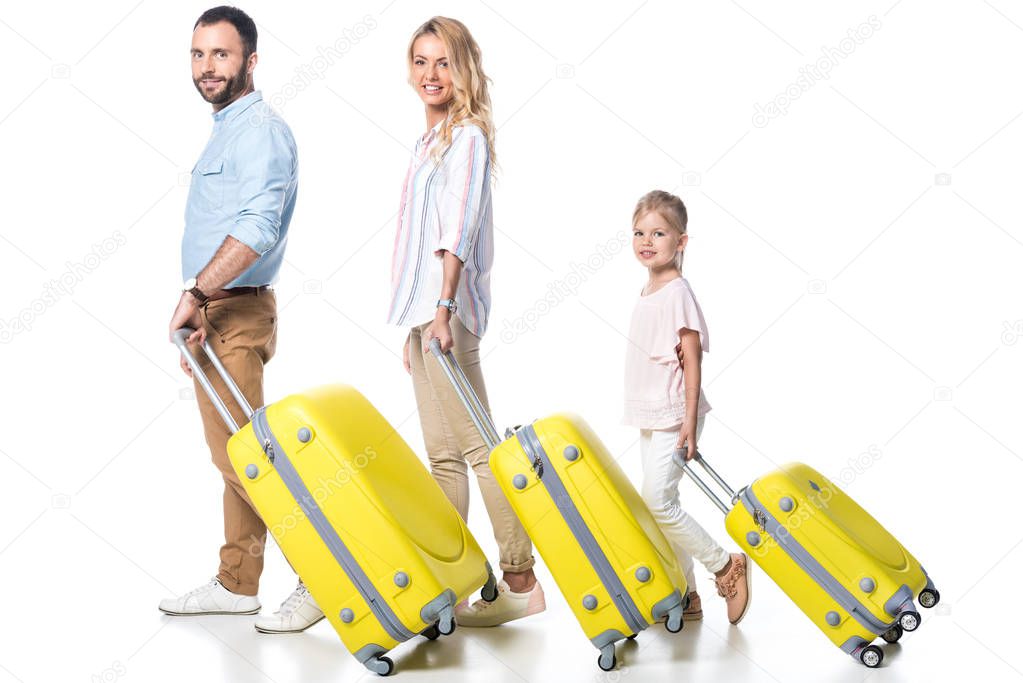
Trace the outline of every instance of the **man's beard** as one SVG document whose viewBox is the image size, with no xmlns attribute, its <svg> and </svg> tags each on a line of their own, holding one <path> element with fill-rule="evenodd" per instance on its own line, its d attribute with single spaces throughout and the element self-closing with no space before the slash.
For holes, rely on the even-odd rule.
<svg viewBox="0 0 1023 683">
<path fill-rule="evenodd" d="M 193 79 L 193 83 L 202 97 L 208 102 L 212 104 L 223 104 L 231 101 L 240 93 L 246 89 L 248 82 L 248 75 L 243 67 L 232 77 L 226 78 L 221 89 L 208 96 L 201 84 L 201 80 L 206 76 L 205 74 L 198 79 Z"/>
</svg>

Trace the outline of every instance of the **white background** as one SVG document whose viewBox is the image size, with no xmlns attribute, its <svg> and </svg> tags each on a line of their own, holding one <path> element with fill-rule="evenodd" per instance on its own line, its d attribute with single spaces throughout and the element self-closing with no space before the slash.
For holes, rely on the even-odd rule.
<svg viewBox="0 0 1023 683">
<path fill-rule="evenodd" d="M 554 309 L 536 308 L 547 291 L 628 228 L 634 200 L 653 187 L 679 192 L 689 206 L 691 239 L 685 272 L 707 315 L 712 343 L 704 365 L 705 388 L 713 407 L 700 447 L 736 485 L 787 460 L 805 460 L 838 481 L 918 555 L 943 591 L 943 604 L 872 673 L 836 651 L 762 574 L 756 574 L 754 607 L 740 628 L 729 628 L 711 583 L 699 580 L 707 618 L 673 637 L 656 628 L 618 655 L 624 669 L 605 676 L 542 563 L 550 611 L 516 625 L 401 646 L 394 655 L 405 680 L 678 680 L 682 678 L 934 680 L 943 677 L 1020 677 L 1023 659 L 1010 622 L 1022 559 L 1017 491 L 1020 465 L 1021 210 L 1018 203 L 1023 104 L 1016 68 L 1023 56 L 1023 11 L 1008 2 L 715 3 L 379 2 L 245 4 L 261 28 L 256 83 L 269 100 L 339 37 L 363 34 L 318 78 L 279 106 L 298 139 L 302 184 L 280 283 L 280 347 L 266 374 L 270 399 L 329 381 L 358 386 L 422 454 L 412 389 L 400 363 L 402 331 L 384 325 L 394 216 L 410 147 L 425 128 L 421 104 L 405 83 L 405 48 L 411 31 L 432 13 L 466 21 L 484 50 L 498 126 L 497 245 L 492 326 L 481 347 L 496 419 L 503 427 L 565 408 L 583 414 L 638 483 L 636 433 L 620 425 L 622 363 L 629 315 L 645 274 L 628 249 L 605 259 Z M 0 681 L 123 680 L 338 681 L 364 675 L 326 623 L 295 637 L 257 636 L 248 618 L 169 619 L 156 612 L 158 599 L 193 588 L 217 570 L 221 487 L 165 329 L 180 289 L 179 247 L 187 177 L 212 127 L 208 108 L 189 81 L 188 48 L 192 24 L 206 4 L 128 2 L 6 4 L 0 12 L 0 57 L 6 66 L 0 99 L 2 328 L 0 414 Z M 873 15 L 876 27 L 763 127 L 753 115 Z M 272 611 L 295 581 L 276 547 L 270 549 L 261 596 Z M 685 481 L 685 505 L 725 542 L 716 511 Z M 493 559 L 496 552 L 479 498 L 472 503 L 471 526 Z M 44 303 L 44 287 L 87 258 L 65 293 Z M 507 321 L 530 315 L 535 329 L 512 339 L 501 335 Z M 96 261 L 104 238 L 123 241 Z M 19 315 L 31 329 L 11 332 Z"/>
</svg>

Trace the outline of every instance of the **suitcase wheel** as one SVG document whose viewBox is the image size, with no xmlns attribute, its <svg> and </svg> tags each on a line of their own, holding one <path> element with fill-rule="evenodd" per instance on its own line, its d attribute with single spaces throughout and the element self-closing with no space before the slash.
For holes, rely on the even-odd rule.
<svg viewBox="0 0 1023 683">
<path fill-rule="evenodd" d="M 440 635 L 448 636 L 455 632 L 456 626 L 456 622 L 452 616 L 442 616 L 441 620 L 435 625 Z"/>
<path fill-rule="evenodd" d="M 392 660 L 385 656 L 379 656 L 368 660 L 365 663 L 366 668 L 375 673 L 381 676 L 388 676 L 394 671 L 394 664 Z"/>
<path fill-rule="evenodd" d="M 939 592 L 936 589 L 926 588 L 921 591 L 918 597 L 919 604 L 926 608 L 932 608 L 939 602 L 940 598 Z"/>
<path fill-rule="evenodd" d="M 613 671 L 617 666 L 617 659 L 612 645 L 609 658 L 607 652 L 603 651 L 601 653 L 598 657 L 598 665 L 601 670 L 606 671 Z"/>
<path fill-rule="evenodd" d="M 901 613 L 899 616 L 898 622 L 902 629 L 907 632 L 915 631 L 919 626 L 921 622 L 920 614 L 911 610 Z"/>
<path fill-rule="evenodd" d="M 903 636 L 903 630 L 901 626 L 896 623 L 881 636 L 888 643 L 895 643 Z"/>
<path fill-rule="evenodd" d="M 481 591 L 481 597 L 486 603 L 494 602 L 497 598 L 499 593 L 496 578 L 492 573 L 490 573 L 486 582 Z"/>
<path fill-rule="evenodd" d="M 683 627 L 683 620 L 681 614 L 675 615 L 669 614 L 665 622 L 665 628 L 670 633 L 678 633 L 682 631 Z"/>
<path fill-rule="evenodd" d="M 433 624 L 426 629 L 422 633 L 423 636 L 432 641 L 437 639 L 441 635 L 439 630 L 436 624 Z"/>
<path fill-rule="evenodd" d="M 873 645 L 869 645 L 860 652 L 859 658 L 862 663 L 869 668 L 878 668 L 883 660 L 883 651 L 877 646 Z"/>
<path fill-rule="evenodd" d="M 627 640 L 633 641 L 634 639 L 635 641 L 638 636 L 638 634 L 632 634 L 628 636 L 627 635 Z"/>
<path fill-rule="evenodd" d="M 665 623 L 666 630 L 670 633 L 679 633 L 683 628 L 683 615 L 684 605 L 688 605 L 689 599 L 688 594 L 684 600 L 683 604 L 676 605 L 669 610 L 666 616 Z"/>
</svg>

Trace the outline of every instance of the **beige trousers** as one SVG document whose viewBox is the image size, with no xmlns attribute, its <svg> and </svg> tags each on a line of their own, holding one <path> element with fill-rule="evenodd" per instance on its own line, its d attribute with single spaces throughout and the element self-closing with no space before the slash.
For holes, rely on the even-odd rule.
<svg viewBox="0 0 1023 683">
<path fill-rule="evenodd" d="M 422 350 L 422 336 L 428 324 L 413 327 L 410 333 L 409 357 L 419 414 L 432 475 L 463 518 L 467 520 L 469 497 L 467 466 L 471 466 L 481 491 L 499 549 L 501 571 L 522 573 L 534 565 L 531 541 L 500 488 L 488 464 L 489 450 L 433 354 Z M 465 328 L 456 315 L 451 321 L 455 357 L 487 410 L 489 406 L 479 358 L 479 339 Z"/>
<path fill-rule="evenodd" d="M 228 590 L 242 595 L 256 595 L 263 566 L 263 556 L 267 529 L 241 484 L 228 458 L 226 446 L 231 433 L 199 384 L 195 381 L 195 391 L 212 459 L 224 479 L 223 503 L 224 543 L 220 550 L 220 564 L 217 577 Z M 277 324 L 276 299 L 272 291 L 267 290 L 254 294 L 246 294 L 209 302 L 203 320 L 210 344 L 253 408 L 263 406 L 263 369 L 275 352 Z M 204 355 L 199 353 L 200 361 L 217 392 L 224 400 L 239 426 L 245 425 L 248 420 Z"/>
</svg>

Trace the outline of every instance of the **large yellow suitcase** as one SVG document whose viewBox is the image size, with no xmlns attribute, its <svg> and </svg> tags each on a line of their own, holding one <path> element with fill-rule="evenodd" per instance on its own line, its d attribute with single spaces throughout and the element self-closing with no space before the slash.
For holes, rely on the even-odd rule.
<svg viewBox="0 0 1023 683">
<path fill-rule="evenodd" d="M 822 474 L 805 464 L 790 463 L 760 478 L 735 493 L 698 452 L 695 459 L 732 500 L 729 508 L 691 468 L 683 449 L 675 455 L 678 464 L 726 515 L 726 528 L 733 539 L 742 547 L 834 644 L 870 668 L 880 666 L 884 652 L 871 642 L 879 636 L 889 643 L 899 641 L 904 631 L 915 631 L 922 619 L 914 607 L 914 596 L 923 607 L 933 607 L 941 597 L 917 559 L 874 518 Z"/>
<path fill-rule="evenodd" d="M 489 416 L 451 354 L 442 354 L 434 341 L 434 353 L 492 451 L 488 462 L 508 500 L 543 558 L 586 635 L 599 650 L 598 665 L 606 671 L 616 668 L 615 643 L 638 634 L 652 624 L 663 620 L 669 632 L 681 631 L 688 590 L 679 562 L 642 499 L 593 430 L 581 418 L 568 414 L 557 414 L 516 429 L 501 441 Z"/>
<path fill-rule="evenodd" d="M 253 412 L 208 344 L 203 350 L 251 421 L 240 429 L 184 342 L 191 330 L 181 330 L 175 337 L 201 384 L 234 434 L 227 445 L 230 459 L 244 487 L 280 547 L 351 653 L 371 671 L 385 676 L 393 671 L 393 662 L 383 654 L 419 633 L 431 639 L 454 631 L 454 606 L 482 586 L 485 599 L 497 598 L 496 581 L 480 547 L 457 512 L 408 445 L 379 412 L 354 388 L 344 385 L 327 386 L 291 396 Z"/>
</svg>

